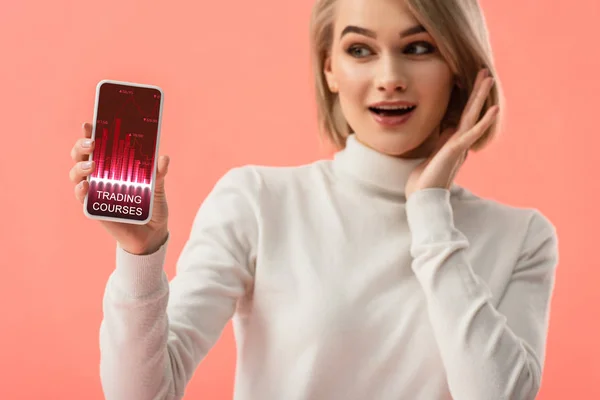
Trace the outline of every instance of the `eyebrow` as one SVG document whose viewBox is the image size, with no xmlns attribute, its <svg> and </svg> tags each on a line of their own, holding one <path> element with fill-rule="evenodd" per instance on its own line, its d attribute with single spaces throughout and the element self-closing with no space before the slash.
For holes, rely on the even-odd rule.
<svg viewBox="0 0 600 400">
<path fill-rule="evenodd" d="M 375 32 L 371 30 L 364 28 L 356 26 L 349 25 L 344 28 L 340 36 L 341 37 L 349 33 L 354 33 L 374 38 L 377 36 Z M 400 37 L 404 38 L 404 37 L 413 35 L 419 33 L 427 32 L 423 25 L 416 25 L 401 32 Z"/>
</svg>

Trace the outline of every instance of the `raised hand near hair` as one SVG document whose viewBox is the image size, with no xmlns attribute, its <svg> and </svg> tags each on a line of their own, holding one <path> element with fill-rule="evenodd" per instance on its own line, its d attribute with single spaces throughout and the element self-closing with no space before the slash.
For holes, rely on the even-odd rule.
<svg viewBox="0 0 600 400">
<path fill-rule="evenodd" d="M 472 145 L 484 134 L 494 121 L 498 112 L 498 106 L 491 107 L 479 121 L 477 121 L 486 99 L 489 94 L 494 82 L 485 68 L 478 74 L 473 91 L 466 105 L 459 124 L 457 128 L 449 128 L 441 133 L 438 145 L 429 158 L 422 163 L 413 171 L 406 184 L 405 191 L 407 198 L 416 191 L 429 188 L 450 188 Z"/>
<path fill-rule="evenodd" d="M 108 221 L 99 221 L 125 251 L 134 254 L 149 254 L 155 252 L 166 241 L 168 234 L 168 210 L 165 191 L 165 177 L 168 170 L 169 160 L 168 156 L 161 156 L 158 161 L 153 210 L 151 219 L 146 225 L 137 225 Z M 87 177 L 94 169 L 94 161 L 87 161 L 94 148 L 94 143 L 91 139 L 92 125 L 86 122 L 82 128 L 84 137 L 77 140 L 71 151 L 71 156 L 75 164 L 71 169 L 69 175 L 70 179 L 75 185 L 75 196 L 82 205 L 89 188 Z"/>
</svg>

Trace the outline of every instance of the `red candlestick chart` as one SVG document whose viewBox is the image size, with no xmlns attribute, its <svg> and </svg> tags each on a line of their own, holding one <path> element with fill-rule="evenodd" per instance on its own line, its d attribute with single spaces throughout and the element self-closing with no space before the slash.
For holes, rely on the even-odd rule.
<svg viewBox="0 0 600 400">
<path fill-rule="evenodd" d="M 147 187 L 151 185 L 152 171 L 156 143 L 158 116 L 161 96 L 151 89 L 122 87 L 117 85 L 110 85 L 109 90 L 101 94 L 102 102 L 99 106 L 98 118 L 96 122 L 95 145 L 93 157 L 97 166 L 91 175 L 92 181 L 100 181 L 104 183 L 117 183 L 137 187 Z M 137 93 L 148 90 L 148 93 Z"/>
<path fill-rule="evenodd" d="M 123 135 L 121 129 L 121 118 L 115 118 L 111 141 L 109 130 L 107 127 L 101 127 L 101 133 L 96 140 L 96 147 L 94 151 L 94 160 L 96 160 L 96 167 L 94 172 L 91 176 L 94 180 L 113 183 L 124 183 L 128 186 L 150 186 L 151 175 L 153 164 L 153 153 L 144 153 L 143 148 L 144 133 L 127 133 Z"/>
</svg>

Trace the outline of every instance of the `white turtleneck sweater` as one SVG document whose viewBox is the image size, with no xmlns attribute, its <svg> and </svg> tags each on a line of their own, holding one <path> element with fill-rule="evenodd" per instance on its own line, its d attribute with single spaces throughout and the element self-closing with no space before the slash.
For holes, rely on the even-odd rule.
<svg viewBox="0 0 600 400">
<path fill-rule="evenodd" d="M 345 148 L 332 159 L 297 167 L 244 166 L 230 170 L 217 183 L 199 209 L 186 244 L 178 260 L 176 277 L 169 282 L 163 269 L 167 244 L 151 255 L 132 255 L 117 247 L 116 267 L 108 282 L 103 303 L 104 315 L 100 331 L 102 386 L 107 400 L 134 400 L 183 399 L 186 384 L 232 317 L 237 347 L 234 400 L 459 400 L 534 399 L 540 386 L 553 287 L 558 256 L 556 231 L 548 219 L 535 209 L 516 208 L 483 199 L 456 185 L 451 190 L 429 189 L 416 192 L 406 201 L 402 190 L 410 172 L 421 160 L 403 160 L 382 155 L 360 144 L 352 135 Z"/>
</svg>

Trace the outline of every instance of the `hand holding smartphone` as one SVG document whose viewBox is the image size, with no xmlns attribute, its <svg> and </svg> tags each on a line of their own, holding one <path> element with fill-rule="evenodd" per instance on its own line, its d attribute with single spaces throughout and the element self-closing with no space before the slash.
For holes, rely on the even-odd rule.
<svg viewBox="0 0 600 400">
<path fill-rule="evenodd" d="M 84 138 L 77 140 L 70 154 L 76 163 L 70 171 L 70 178 L 76 185 L 75 196 L 83 205 L 84 214 L 89 218 L 99 220 L 126 251 L 136 254 L 147 254 L 156 250 L 165 242 L 168 233 L 167 224 L 168 213 L 164 185 L 169 159 L 158 155 L 163 104 L 163 91 L 158 86 L 102 79 L 97 85 L 93 124 L 83 124 Z"/>
</svg>

